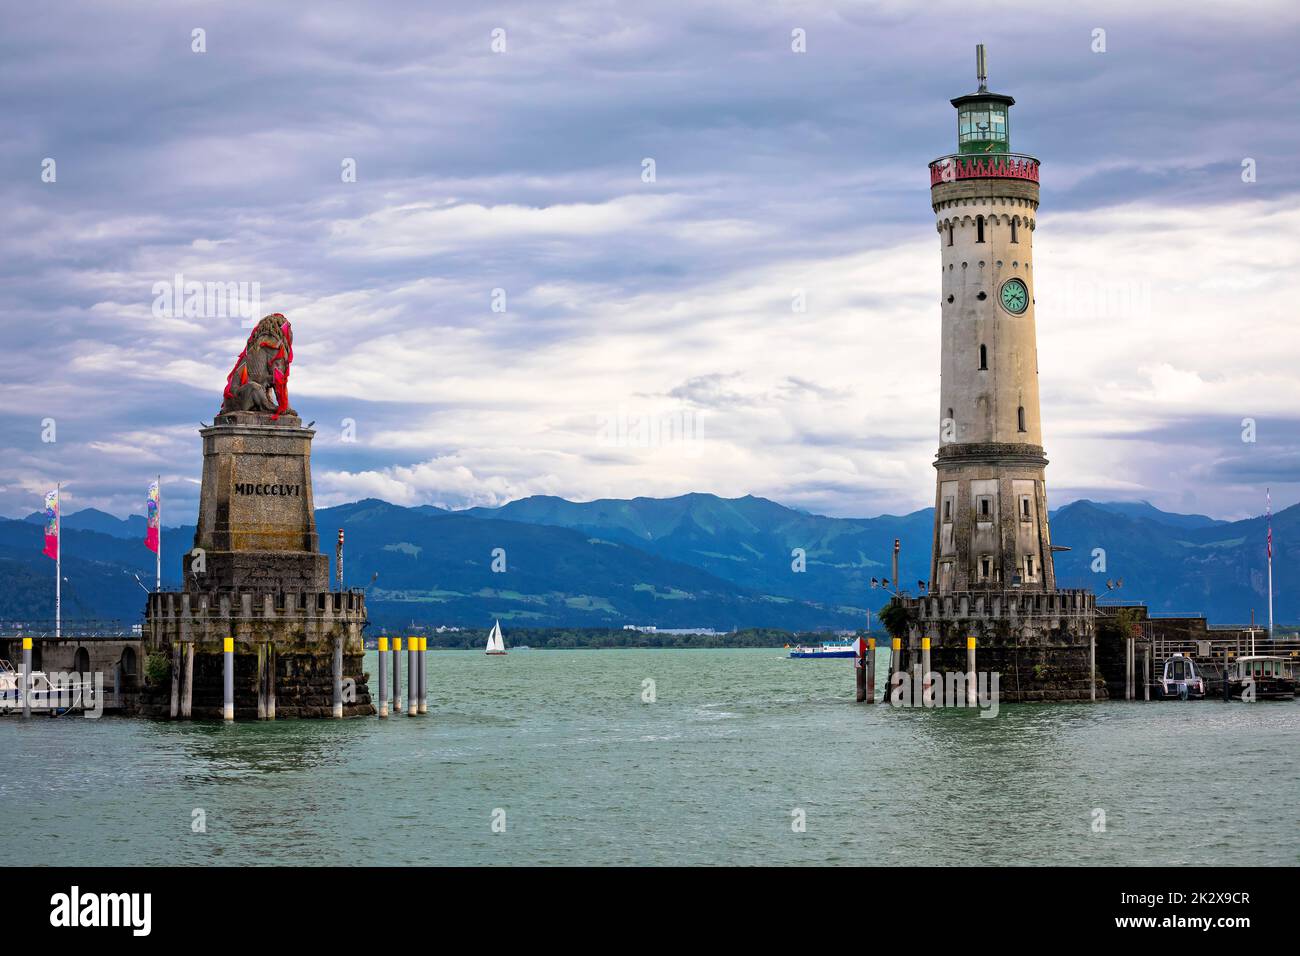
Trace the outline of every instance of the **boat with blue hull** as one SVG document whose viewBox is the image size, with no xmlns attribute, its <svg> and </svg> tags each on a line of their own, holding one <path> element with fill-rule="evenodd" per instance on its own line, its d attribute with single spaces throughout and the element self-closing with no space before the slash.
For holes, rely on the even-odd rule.
<svg viewBox="0 0 1300 956">
<path fill-rule="evenodd" d="M 820 659 L 843 658 L 855 658 L 858 654 L 856 641 L 852 640 L 823 642 L 819 645 L 799 645 L 789 649 L 789 657 L 793 659 Z"/>
</svg>

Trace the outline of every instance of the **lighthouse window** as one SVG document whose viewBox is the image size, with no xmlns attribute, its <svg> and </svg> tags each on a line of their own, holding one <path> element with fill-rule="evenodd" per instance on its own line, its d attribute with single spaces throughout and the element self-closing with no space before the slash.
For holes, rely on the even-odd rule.
<svg viewBox="0 0 1300 956">
<path fill-rule="evenodd" d="M 947 224 L 948 241 L 948 245 L 951 246 L 954 244 L 954 226 L 951 222 Z"/>
<path fill-rule="evenodd" d="M 1033 579 L 1035 576 L 1035 563 L 1032 555 L 1026 555 L 1025 560 L 1025 575 L 1027 579 Z"/>
<path fill-rule="evenodd" d="M 1013 243 L 1018 243 L 1018 219 L 1013 217 L 1011 221 L 1010 240 Z"/>
<path fill-rule="evenodd" d="M 979 576 L 981 580 L 989 580 L 991 569 L 991 557 L 986 555 L 980 557 L 979 572 Z"/>
<path fill-rule="evenodd" d="M 1021 516 L 1022 520 L 1031 520 L 1031 511 L 1030 498 L 1026 495 L 1020 496 Z"/>
<path fill-rule="evenodd" d="M 991 496 L 979 496 L 977 500 L 977 511 L 980 519 L 987 520 L 991 517 Z"/>
<path fill-rule="evenodd" d="M 987 349 L 986 345 L 982 344 L 979 347 L 979 370 L 987 370 L 988 366 L 987 363 Z"/>
<path fill-rule="evenodd" d="M 977 227 L 977 237 L 976 242 L 981 243 L 985 242 L 985 220 L 983 216 L 978 216 L 976 221 Z"/>
<path fill-rule="evenodd" d="M 1026 432 L 1025 411 L 1024 406 L 1020 406 L 1018 409 L 1018 431 L 1022 432 Z"/>
</svg>

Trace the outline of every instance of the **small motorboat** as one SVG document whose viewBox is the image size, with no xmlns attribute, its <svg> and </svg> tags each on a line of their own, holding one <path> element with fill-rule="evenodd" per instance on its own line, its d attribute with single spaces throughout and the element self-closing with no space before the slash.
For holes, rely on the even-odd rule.
<svg viewBox="0 0 1300 956">
<path fill-rule="evenodd" d="M 1272 655 L 1246 655 L 1229 662 L 1225 678 L 1226 683 L 1225 696 L 1247 700 L 1265 700 L 1294 699 L 1296 695 L 1296 679 L 1293 661 L 1289 658 Z"/>
<path fill-rule="evenodd" d="M 28 694 L 28 709 L 34 713 L 43 713 L 59 716 L 79 707 L 84 709 L 87 695 L 93 695 L 94 687 L 79 677 L 69 680 L 62 680 L 69 675 L 55 675 L 60 682 L 57 687 L 45 672 L 32 670 Z M 23 709 L 22 688 L 25 673 L 16 669 L 9 661 L 0 659 L 0 713 L 5 714 L 21 713 Z"/>
<path fill-rule="evenodd" d="M 1158 698 L 1167 700 L 1174 699 L 1200 699 L 1206 697 L 1206 686 L 1192 659 L 1180 653 L 1176 653 L 1165 661 L 1161 677 L 1156 681 L 1155 686 Z"/>
</svg>

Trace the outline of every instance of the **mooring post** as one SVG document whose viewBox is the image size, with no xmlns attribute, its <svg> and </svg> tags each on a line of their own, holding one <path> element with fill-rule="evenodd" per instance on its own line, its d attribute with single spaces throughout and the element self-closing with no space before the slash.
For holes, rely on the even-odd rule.
<svg viewBox="0 0 1300 956">
<path fill-rule="evenodd" d="M 930 638 L 924 636 L 921 640 L 922 658 L 922 707 L 928 707 L 933 706 L 932 693 L 931 666 L 931 643 Z"/>
<path fill-rule="evenodd" d="M 1151 653 L 1149 644 L 1144 650 L 1143 678 L 1144 692 L 1144 700 L 1150 702 L 1151 668 L 1150 657 Z"/>
<path fill-rule="evenodd" d="M 223 716 L 224 721 L 233 721 L 235 716 L 234 705 L 234 637 L 225 637 L 223 645 L 224 671 Z"/>
<path fill-rule="evenodd" d="M 388 637 L 380 637 L 378 642 L 379 701 L 378 714 L 379 718 L 387 718 L 389 714 L 388 681 L 387 667 L 388 661 Z"/>
<path fill-rule="evenodd" d="M 891 688 L 894 686 L 895 676 L 899 671 L 901 664 L 901 639 L 896 637 L 891 639 L 891 650 L 889 674 L 889 682 L 885 693 L 887 698 Z"/>
<path fill-rule="evenodd" d="M 427 674 L 426 667 L 427 637 L 419 637 L 418 666 L 419 673 L 418 684 L 418 714 L 427 714 Z"/>
<path fill-rule="evenodd" d="M 33 655 L 33 639 L 29 637 L 22 637 L 22 646 L 23 677 L 19 689 L 22 696 L 22 717 L 27 718 L 31 717 L 30 701 L 32 665 Z"/>
<path fill-rule="evenodd" d="M 416 716 L 418 712 L 418 663 L 417 659 L 418 637 L 407 637 L 407 648 L 407 712 L 407 716 Z"/>
<path fill-rule="evenodd" d="M 977 639 L 973 635 L 967 637 L 967 678 L 966 701 L 968 707 L 978 707 L 976 660 L 976 651 Z"/>
<path fill-rule="evenodd" d="M 402 638 L 395 636 L 392 640 L 392 680 L 391 695 L 392 705 L 391 712 L 395 714 L 401 711 L 402 705 L 401 694 L 400 663 L 402 648 Z"/>
<path fill-rule="evenodd" d="M 267 716 L 266 677 L 266 643 L 262 642 L 257 645 L 257 663 L 256 676 L 257 698 L 257 720 L 265 720 Z"/>
<path fill-rule="evenodd" d="M 866 703 L 875 703 L 875 678 L 876 638 L 867 638 L 867 649 L 865 665 L 867 686 L 866 691 Z"/>
<path fill-rule="evenodd" d="M 340 636 L 335 639 L 332 668 L 333 688 L 333 717 L 340 720 L 343 716 L 344 701 L 343 696 L 343 664 L 344 638 Z"/>
<path fill-rule="evenodd" d="M 181 675 L 181 646 L 179 642 L 174 642 L 172 648 L 170 715 L 171 719 L 176 719 L 179 711 L 179 687 Z"/>
<path fill-rule="evenodd" d="M 1128 702 L 1134 699 L 1134 656 L 1133 639 L 1129 636 L 1126 640 L 1126 681 L 1125 698 Z"/>
<path fill-rule="evenodd" d="M 267 720 L 276 720 L 276 671 L 278 655 L 274 643 L 267 643 Z"/>
<path fill-rule="evenodd" d="M 192 719 L 193 689 L 194 648 L 193 641 L 182 642 L 182 654 L 184 662 L 182 677 L 182 689 L 180 707 L 180 714 L 183 719 Z"/>
<path fill-rule="evenodd" d="M 866 701 L 867 697 L 866 670 L 866 640 L 859 638 L 857 642 L 857 653 L 854 666 L 855 674 L 855 701 L 860 703 Z"/>
<path fill-rule="evenodd" d="M 1095 652 L 1096 644 L 1095 633 L 1090 634 L 1089 656 L 1090 684 L 1090 701 L 1096 702 L 1096 671 Z"/>
</svg>

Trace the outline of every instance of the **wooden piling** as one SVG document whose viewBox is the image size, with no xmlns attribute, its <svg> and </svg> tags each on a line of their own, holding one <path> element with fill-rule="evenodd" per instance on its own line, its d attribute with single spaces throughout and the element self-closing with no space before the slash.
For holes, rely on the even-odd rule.
<svg viewBox="0 0 1300 956">
<path fill-rule="evenodd" d="M 379 696 L 378 717 L 383 718 L 389 717 L 388 676 L 387 672 L 388 656 L 388 637 L 380 637 L 378 641 L 378 652 Z"/>
<path fill-rule="evenodd" d="M 22 637 L 22 653 L 23 675 L 19 688 L 22 699 L 22 716 L 26 719 L 30 718 L 31 714 L 30 700 L 32 684 L 33 639 L 29 637 Z"/>
<path fill-rule="evenodd" d="M 970 708 L 978 705 L 976 658 L 976 650 L 977 640 L 975 636 L 967 636 L 967 672 L 966 703 Z"/>
<path fill-rule="evenodd" d="M 333 676 L 335 692 L 335 701 L 333 716 L 337 719 L 342 719 L 344 703 L 343 696 L 343 682 L 344 678 L 343 667 L 344 637 L 339 636 L 335 641 L 333 669 Z"/>
<path fill-rule="evenodd" d="M 419 637 L 418 662 L 419 677 L 418 682 L 418 714 L 427 714 L 427 671 L 426 667 L 427 637 Z"/>
<path fill-rule="evenodd" d="M 931 643 L 930 638 L 924 636 L 921 640 L 922 662 L 922 707 L 928 707 L 933 706 L 932 693 L 931 664 Z"/>
<path fill-rule="evenodd" d="M 1144 700 L 1150 702 L 1151 669 L 1150 658 L 1150 646 L 1148 645 L 1144 650 L 1143 680 L 1144 694 Z"/>
<path fill-rule="evenodd" d="M 867 697 L 866 668 L 866 642 L 858 638 L 857 647 L 858 652 L 855 659 L 855 702 L 861 703 L 866 701 Z"/>
<path fill-rule="evenodd" d="M 868 638 L 865 664 L 866 678 L 866 703 L 875 703 L 875 678 L 876 638 Z"/>
<path fill-rule="evenodd" d="M 392 714 L 401 713 L 402 705 L 400 671 L 400 663 L 402 648 L 402 638 L 394 636 L 392 644 L 393 651 L 392 672 Z"/>
<path fill-rule="evenodd" d="M 170 715 L 171 719 L 176 719 L 179 712 L 179 688 L 181 676 L 181 646 L 179 642 L 174 642 L 172 648 Z"/>
<path fill-rule="evenodd" d="M 1089 658 L 1090 682 L 1090 700 L 1096 702 L 1096 663 L 1095 658 L 1096 642 L 1095 633 L 1090 635 Z"/>
<path fill-rule="evenodd" d="M 223 720 L 228 721 L 233 721 L 235 716 L 234 701 L 234 637 L 225 637 L 223 641 L 224 674 L 223 709 Z"/>
<path fill-rule="evenodd" d="M 184 719 L 192 719 L 193 690 L 194 642 L 182 642 L 182 656 L 184 661 L 182 675 L 182 683 L 180 707 L 180 716 Z"/>
<path fill-rule="evenodd" d="M 278 654 L 274 644 L 268 642 L 267 649 L 267 720 L 276 720 L 276 673 Z"/>
<path fill-rule="evenodd" d="M 411 637 L 407 639 L 407 666 L 408 670 L 407 681 L 407 716 L 416 716 L 418 712 L 418 663 L 417 658 L 418 638 Z"/>
<path fill-rule="evenodd" d="M 1126 674 L 1125 697 L 1126 701 L 1132 701 L 1134 698 L 1134 645 L 1133 638 L 1126 638 Z"/>
<path fill-rule="evenodd" d="M 267 716 L 266 677 L 266 643 L 258 643 L 257 650 L 256 683 L 257 691 L 257 720 L 265 720 Z"/>
</svg>

